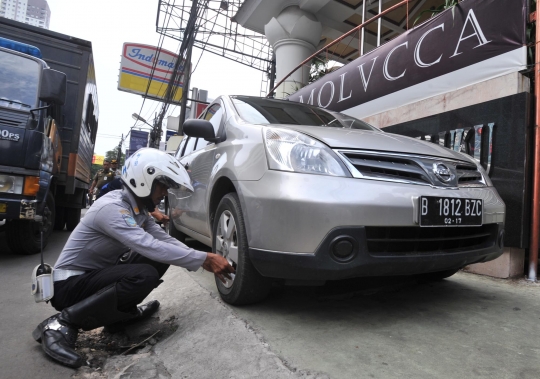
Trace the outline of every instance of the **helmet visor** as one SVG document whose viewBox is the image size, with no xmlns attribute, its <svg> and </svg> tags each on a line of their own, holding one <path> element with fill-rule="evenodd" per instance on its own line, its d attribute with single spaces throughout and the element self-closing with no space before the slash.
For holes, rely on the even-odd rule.
<svg viewBox="0 0 540 379">
<path fill-rule="evenodd" d="M 155 181 L 157 181 L 166 186 L 169 188 L 177 189 L 181 186 L 180 185 L 170 178 L 164 175 L 160 175 L 155 178 Z"/>
</svg>

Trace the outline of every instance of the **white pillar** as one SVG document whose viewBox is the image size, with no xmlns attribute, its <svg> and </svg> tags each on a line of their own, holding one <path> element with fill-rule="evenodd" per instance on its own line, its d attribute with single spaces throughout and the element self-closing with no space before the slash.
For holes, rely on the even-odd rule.
<svg viewBox="0 0 540 379">
<path fill-rule="evenodd" d="M 274 50 L 276 58 L 276 84 L 287 75 L 298 65 L 304 60 L 314 53 L 319 42 L 322 32 L 322 25 L 313 14 L 302 10 L 297 6 L 292 6 L 283 10 L 278 16 L 271 19 L 265 26 L 265 35 L 272 46 Z M 308 63 L 286 79 L 287 80 L 276 89 L 275 98 L 284 98 L 300 89 L 308 83 L 310 65 Z"/>
</svg>

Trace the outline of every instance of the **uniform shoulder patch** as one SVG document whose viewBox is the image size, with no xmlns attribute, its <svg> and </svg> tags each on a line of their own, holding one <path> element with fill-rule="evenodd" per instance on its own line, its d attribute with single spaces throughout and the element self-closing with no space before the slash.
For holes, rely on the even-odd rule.
<svg viewBox="0 0 540 379">
<path fill-rule="evenodd" d="M 122 216 L 124 220 L 129 227 L 136 227 L 137 225 L 137 223 L 134 218 L 130 215 L 124 215 Z"/>
<path fill-rule="evenodd" d="M 121 209 L 120 211 L 119 209 L 119 213 L 123 215 L 126 215 L 131 216 L 131 212 L 130 211 L 125 209 Z"/>
</svg>

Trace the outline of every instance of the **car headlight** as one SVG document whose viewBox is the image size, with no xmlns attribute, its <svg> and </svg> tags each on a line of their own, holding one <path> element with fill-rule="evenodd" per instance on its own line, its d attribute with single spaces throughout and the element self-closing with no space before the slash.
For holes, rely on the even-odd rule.
<svg viewBox="0 0 540 379">
<path fill-rule="evenodd" d="M 0 175 L 0 193 L 21 194 L 23 189 L 24 177 L 16 176 L 4 175 Z"/>
<path fill-rule="evenodd" d="M 318 141 L 301 133 L 292 130 L 269 127 L 264 127 L 263 133 L 268 160 L 270 169 L 276 170 L 323 175 L 340 176 L 350 177 L 350 174 L 343 164 L 332 150 L 325 145 Z"/>
<path fill-rule="evenodd" d="M 478 170 L 482 176 L 487 186 L 492 187 L 493 185 L 488 175 L 482 165 L 478 163 L 476 163 Z"/>
</svg>

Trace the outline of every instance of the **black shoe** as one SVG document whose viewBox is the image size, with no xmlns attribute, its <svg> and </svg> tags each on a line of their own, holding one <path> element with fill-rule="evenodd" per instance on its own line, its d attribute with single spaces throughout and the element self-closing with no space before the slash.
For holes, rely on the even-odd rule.
<svg viewBox="0 0 540 379">
<path fill-rule="evenodd" d="M 148 318 L 149 317 L 154 314 L 158 310 L 160 305 L 159 301 L 155 300 L 146 303 L 146 304 L 141 305 L 137 306 L 138 314 L 134 319 L 128 320 L 131 321 L 137 321 Z"/>
<path fill-rule="evenodd" d="M 50 317 L 51 318 L 46 319 L 38 325 L 32 333 L 32 336 L 37 343 L 41 344 L 43 328 L 47 325 L 49 321 L 59 316 L 59 313 L 55 315 Z"/>
<path fill-rule="evenodd" d="M 46 320 L 39 325 L 33 333 L 35 340 L 38 331 L 41 327 L 41 339 L 42 347 L 45 353 L 55 360 L 67 366 L 74 368 L 81 367 L 84 362 L 82 358 L 76 353 L 74 349 L 78 334 L 78 329 L 62 320 L 56 315 Z"/>
<path fill-rule="evenodd" d="M 159 308 L 160 304 L 158 300 L 154 300 L 137 307 L 134 317 L 130 318 L 126 320 L 110 324 L 104 327 L 104 331 L 110 333 L 115 333 L 124 329 L 124 326 L 130 325 L 148 318 L 156 312 Z"/>
</svg>

